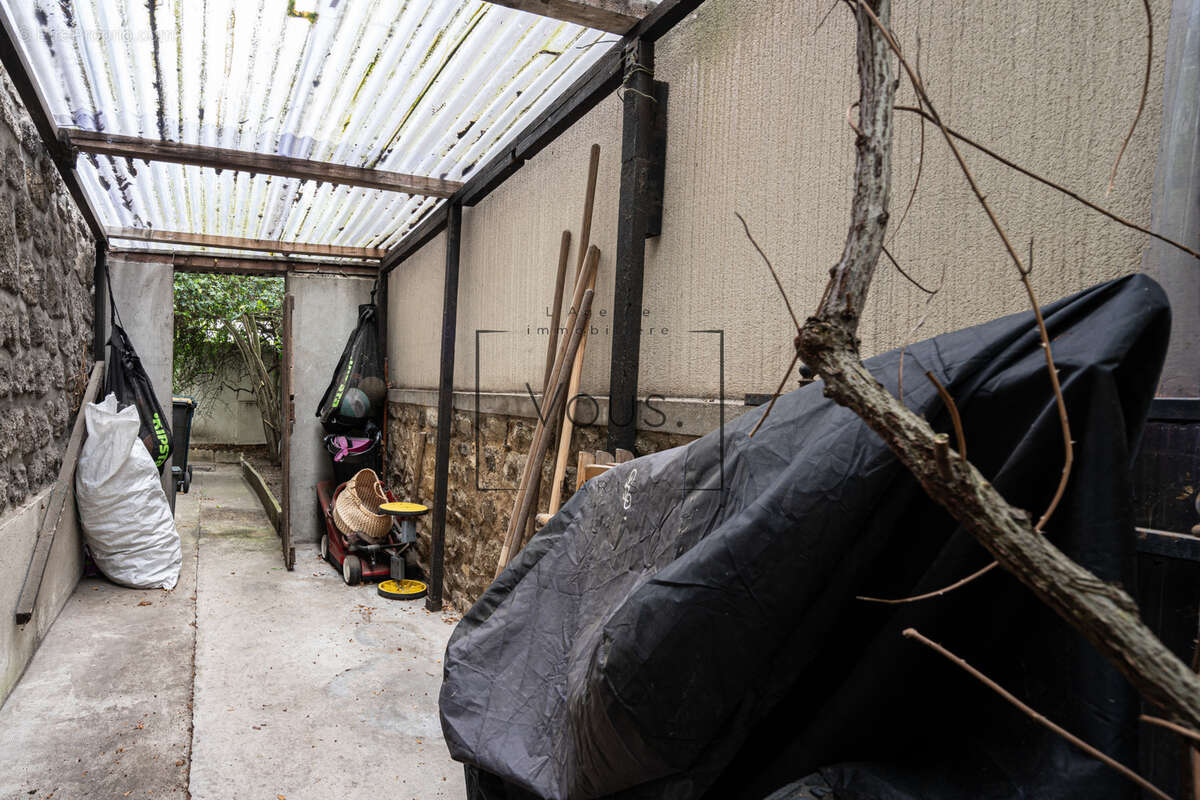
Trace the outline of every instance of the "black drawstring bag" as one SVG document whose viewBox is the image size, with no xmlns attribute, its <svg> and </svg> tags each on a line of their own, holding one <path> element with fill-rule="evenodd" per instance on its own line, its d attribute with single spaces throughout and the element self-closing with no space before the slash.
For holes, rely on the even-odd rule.
<svg viewBox="0 0 1200 800">
<path fill-rule="evenodd" d="M 373 302 L 359 306 L 358 322 L 347 343 L 339 360 L 331 381 L 320 402 L 316 414 L 328 434 L 363 430 L 367 422 L 379 418 L 386 402 L 386 387 L 379 345 L 376 318 L 376 307 Z"/>
<path fill-rule="evenodd" d="M 139 436 L 161 474 L 172 452 L 172 434 L 151 382 L 127 333 L 123 327 L 115 305 L 111 284 L 109 279 L 109 293 L 112 322 L 112 331 L 108 344 L 111 351 L 106 368 L 104 394 L 115 393 L 120 410 L 133 404 L 137 409 L 141 423 Z"/>
</svg>

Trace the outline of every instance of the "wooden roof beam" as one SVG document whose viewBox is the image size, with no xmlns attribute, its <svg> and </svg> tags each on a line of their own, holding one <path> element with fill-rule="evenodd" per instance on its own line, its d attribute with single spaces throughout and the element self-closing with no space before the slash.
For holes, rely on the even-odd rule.
<svg viewBox="0 0 1200 800">
<path fill-rule="evenodd" d="M 634 27 L 653 9 L 655 4 L 644 0 L 486 0 L 494 4 L 617 34 L 624 34 Z"/>
<path fill-rule="evenodd" d="M 64 129 L 59 134 L 67 147 L 78 152 L 231 170 L 340 184 L 422 196 L 449 197 L 462 186 L 461 182 L 270 154 L 150 139 L 76 129 Z"/>
<path fill-rule="evenodd" d="M 315 256 L 330 258 L 380 259 L 387 253 L 386 249 L 310 243 L 300 243 L 275 240 L 255 239 L 152 229 L 126 228 L 106 228 L 109 239 L 116 239 L 241 250 Z"/>
<path fill-rule="evenodd" d="M 214 255 L 188 251 L 149 249 L 115 249 L 109 252 L 110 259 L 115 261 L 158 264 L 174 268 L 175 272 L 229 274 L 257 276 L 281 276 L 289 274 L 318 274 L 345 277 L 377 277 L 378 269 L 373 263 L 366 263 L 304 261 L 278 257 L 249 255 L 243 256 Z"/>
</svg>

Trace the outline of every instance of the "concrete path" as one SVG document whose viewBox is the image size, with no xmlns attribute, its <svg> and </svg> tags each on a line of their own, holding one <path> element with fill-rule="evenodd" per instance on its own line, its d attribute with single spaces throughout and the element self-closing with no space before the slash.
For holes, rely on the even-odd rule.
<svg viewBox="0 0 1200 800">
<path fill-rule="evenodd" d="M 173 591 L 125 589 L 100 578 L 84 578 L 70 598 L 0 712 L 0 798 L 54 798 L 58 800 L 149 797 L 182 800 L 187 797 L 188 765 L 192 734 L 191 700 L 195 630 L 195 599 L 199 503 L 178 502 L 176 523 L 182 539 L 183 563 L 179 582 Z"/>
<path fill-rule="evenodd" d="M 218 466 L 213 472 L 196 472 L 191 494 L 178 496 L 177 517 L 185 543 L 185 572 L 175 592 L 136 592 L 94 580 L 82 582 L 0 715 L 0 798 L 192 798 L 196 800 L 371 798 L 386 796 L 427 800 L 464 797 L 462 768 L 447 757 L 436 711 L 442 656 L 455 616 L 425 612 L 422 602 L 385 601 L 372 586 L 347 587 L 310 545 L 298 544 L 296 570 L 283 570 L 278 540 L 235 467 Z"/>
</svg>

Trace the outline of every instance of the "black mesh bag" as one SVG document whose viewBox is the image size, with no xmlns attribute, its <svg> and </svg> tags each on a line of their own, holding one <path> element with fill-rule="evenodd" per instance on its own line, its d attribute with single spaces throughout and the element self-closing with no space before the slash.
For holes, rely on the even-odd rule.
<svg viewBox="0 0 1200 800">
<path fill-rule="evenodd" d="M 172 434 L 150 379 L 126 331 L 121 325 L 112 296 L 110 286 L 110 304 L 113 320 L 112 331 L 108 344 L 110 352 L 106 369 L 104 394 L 115 393 L 120 409 L 132 405 L 137 408 L 141 422 L 139 437 L 149 452 L 161 474 L 172 453 Z"/>
<path fill-rule="evenodd" d="M 363 429 L 368 421 L 380 418 L 386 401 L 386 389 L 376 321 L 376 307 L 372 302 L 359 306 L 358 322 L 341 355 L 331 381 L 320 402 L 316 413 L 327 433 L 341 433 Z"/>
</svg>

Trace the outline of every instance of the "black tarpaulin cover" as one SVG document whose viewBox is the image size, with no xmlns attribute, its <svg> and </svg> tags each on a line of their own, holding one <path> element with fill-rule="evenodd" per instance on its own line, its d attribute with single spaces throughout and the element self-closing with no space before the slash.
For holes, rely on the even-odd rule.
<svg viewBox="0 0 1200 800">
<path fill-rule="evenodd" d="M 998 570 L 943 598 L 904 606 L 878 606 L 855 600 L 856 595 L 899 597 L 940 588 L 987 564 L 987 553 L 924 493 L 883 444 L 853 413 L 824 398 L 820 382 L 782 396 L 757 436 L 747 437 L 762 410 L 740 416 L 721 431 L 683 447 L 635 459 L 588 482 L 533 540 L 460 622 L 448 646 L 440 705 L 444 734 L 454 758 L 467 763 L 468 788 L 476 798 L 759 798 L 818 769 L 840 798 L 1135 798 L 1133 785 L 1037 726 L 939 657 L 900 635 L 910 625 L 951 647 L 1051 718 L 1125 763 L 1136 763 L 1136 696 L 1117 672 L 1012 577 Z M 1058 546 L 1104 579 L 1129 583 L 1133 542 L 1128 470 L 1158 375 L 1169 332 L 1169 311 L 1162 289 L 1142 275 L 1095 287 L 1045 308 L 1077 445 L 1075 466 L 1065 498 L 1046 531 Z M 904 358 L 904 402 L 946 432 L 949 416 L 924 373 L 931 370 L 954 396 L 963 415 L 970 458 L 1013 504 L 1041 513 L 1053 492 L 1064 460 L 1060 431 L 1033 316 L 1027 312 L 911 345 Z M 870 370 L 891 392 L 898 393 L 899 352 L 870 359 Z"/>
</svg>

